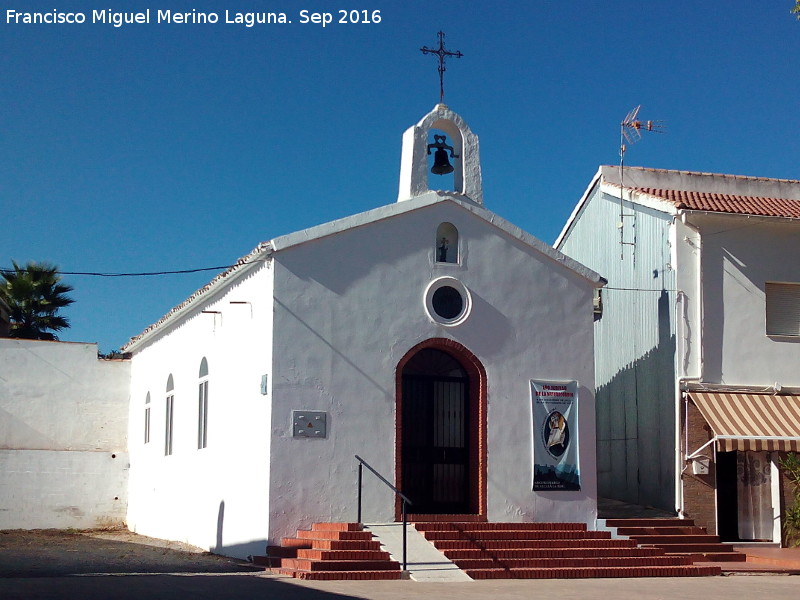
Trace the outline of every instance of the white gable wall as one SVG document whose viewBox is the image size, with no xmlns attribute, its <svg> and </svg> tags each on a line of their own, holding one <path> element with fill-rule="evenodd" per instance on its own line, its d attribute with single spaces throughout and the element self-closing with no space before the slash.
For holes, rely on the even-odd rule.
<svg viewBox="0 0 800 600">
<path fill-rule="evenodd" d="M 270 538 L 275 540 L 317 520 L 351 521 L 356 519 L 356 462 L 352 455 L 359 454 L 390 480 L 395 481 L 395 368 L 409 349 L 429 338 L 453 338 L 475 354 L 485 367 L 488 383 L 488 514 L 489 520 L 594 521 L 596 494 L 594 438 L 592 283 L 451 202 L 441 203 L 283 250 L 274 255 L 275 283 L 274 364 L 270 512 Z M 582 492 L 531 492 L 531 379 L 577 379 L 580 383 L 580 433 Z M 423 309 L 423 293 L 433 279 L 446 275 L 458 278 L 471 291 L 473 304 L 469 320 L 451 328 L 434 323 Z M 364 521 L 394 521 L 394 497 L 376 478 L 365 472 Z M 292 437 L 291 410 L 325 410 L 328 414 L 328 439 L 297 439 Z M 434 243 L 437 226 L 446 220 L 458 228 L 461 247 L 461 265 L 434 264 Z"/>
<path fill-rule="evenodd" d="M 130 375 L 130 362 L 97 360 L 97 344 L 71 343 L 10 339 L 0 339 L 0 529 L 19 528 L 88 528 L 123 524 L 125 520 L 128 492 L 127 422 Z"/>
<path fill-rule="evenodd" d="M 152 536 L 183 541 L 224 554 L 242 557 L 264 553 L 268 525 L 266 509 L 270 474 L 269 443 L 271 396 L 261 394 L 261 376 L 271 372 L 272 270 L 266 262 L 207 300 L 196 301 L 190 313 L 156 335 L 133 354 L 130 424 L 131 471 L 128 523 L 132 531 Z M 202 357 L 208 360 L 208 447 L 198 450 L 199 372 Z M 169 374 L 174 380 L 173 454 L 165 457 L 166 389 Z M 150 393 L 151 443 L 144 444 L 145 397 Z"/>
</svg>

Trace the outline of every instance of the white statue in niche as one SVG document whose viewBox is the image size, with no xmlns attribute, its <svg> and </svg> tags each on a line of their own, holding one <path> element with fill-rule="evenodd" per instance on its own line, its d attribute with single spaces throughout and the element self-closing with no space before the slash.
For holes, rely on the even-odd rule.
<svg viewBox="0 0 800 600">
<path fill-rule="evenodd" d="M 459 234 L 457 229 L 452 223 L 444 222 L 437 227 L 435 242 L 435 261 L 439 263 L 459 263 Z"/>
<path fill-rule="evenodd" d="M 447 262 L 447 254 L 449 246 L 449 242 L 446 237 L 442 237 L 439 244 L 437 249 L 438 253 L 437 262 Z"/>
</svg>

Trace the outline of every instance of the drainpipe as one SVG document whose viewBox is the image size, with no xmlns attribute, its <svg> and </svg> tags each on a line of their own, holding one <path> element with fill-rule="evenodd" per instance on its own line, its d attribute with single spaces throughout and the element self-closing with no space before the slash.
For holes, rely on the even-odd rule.
<svg viewBox="0 0 800 600">
<path fill-rule="evenodd" d="M 679 211 L 677 217 L 695 235 L 693 244 L 688 238 L 681 240 L 676 239 L 673 250 L 675 267 L 678 268 L 677 260 L 678 246 L 684 241 L 690 244 L 696 251 L 696 277 L 695 284 L 698 322 L 694 324 L 695 332 L 694 336 L 698 363 L 698 374 L 694 376 L 687 375 L 688 362 L 687 345 L 692 342 L 688 338 L 690 333 L 688 326 L 689 317 L 688 298 L 683 290 L 676 291 L 676 369 L 675 404 L 675 504 L 679 518 L 685 518 L 685 502 L 682 476 L 686 466 L 685 460 L 688 455 L 688 399 L 683 393 L 689 382 L 702 382 L 704 370 L 703 331 L 703 283 L 702 242 L 699 229 L 688 222 L 688 211 Z M 683 436 L 681 436 L 681 410 L 683 406 Z"/>
</svg>

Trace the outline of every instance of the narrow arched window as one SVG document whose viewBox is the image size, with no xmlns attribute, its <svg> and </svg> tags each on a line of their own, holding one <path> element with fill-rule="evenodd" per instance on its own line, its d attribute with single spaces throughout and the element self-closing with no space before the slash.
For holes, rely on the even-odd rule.
<svg viewBox="0 0 800 600">
<path fill-rule="evenodd" d="M 204 356 L 200 363 L 199 376 L 198 415 L 198 449 L 207 448 L 207 443 L 208 406 L 208 364 L 207 360 Z"/>
<path fill-rule="evenodd" d="M 165 440 L 165 456 L 170 456 L 173 452 L 173 433 L 174 411 L 174 383 L 172 374 L 170 374 L 168 378 L 166 389 Z"/>
<path fill-rule="evenodd" d="M 436 233 L 435 252 L 436 262 L 441 263 L 459 263 L 459 236 L 457 228 L 451 223 L 447 222 L 443 222 L 438 227 Z"/>
<path fill-rule="evenodd" d="M 147 392 L 145 400 L 144 427 L 144 443 L 147 444 L 150 442 L 150 422 L 151 406 L 150 408 L 151 397 L 149 392 Z"/>
</svg>

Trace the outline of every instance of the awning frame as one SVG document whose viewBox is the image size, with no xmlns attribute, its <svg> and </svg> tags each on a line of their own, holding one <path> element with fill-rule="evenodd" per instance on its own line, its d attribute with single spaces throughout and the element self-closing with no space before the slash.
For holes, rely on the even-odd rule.
<svg viewBox="0 0 800 600">
<path fill-rule="evenodd" d="M 725 392 L 717 389 L 713 392 L 694 390 L 683 393 L 687 409 L 685 414 L 684 431 L 686 442 L 684 446 L 686 455 L 684 460 L 688 461 L 693 460 L 700 456 L 702 451 L 716 442 L 715 450 L 730 450 L 733 442 L 737 441 L 746 442 L 778 442 L 789 444 L 793 447 L 800 446 L 800 435 L 790 435 L 798 430 L 788 431 L 783 435 L 768 435 L 748 434 L 740 431 L 735 434 L 725 433 L 718 433 L 716 420 L 713 414 L 705 414 L 710 408 L 701 395 L 721 394 L 738 395 L 743 392 Z M 695 451 L 689 454 L 688 439 L 689 435 L 688 426 L 688 403 L 689 399 L 700 412 L 703 418 L 711 429 L 712 437 Z M 733 450 L 748 451 L 748 448 L 738 448 L 734 446 Z M 752 398 L 752 394 L 743 394 Z M 766 447 L 766 451 L 774 451 Z"/>
</svg>

